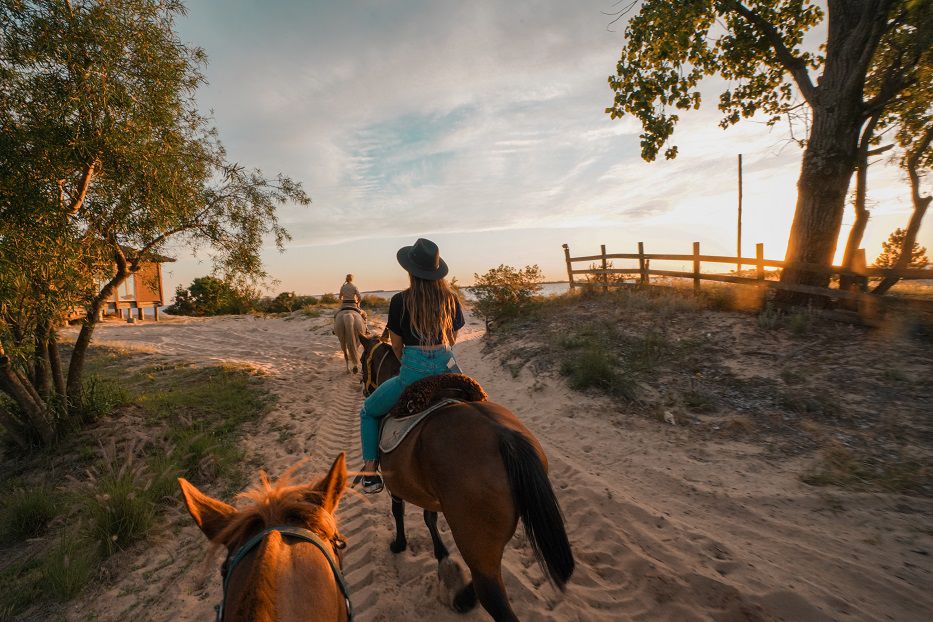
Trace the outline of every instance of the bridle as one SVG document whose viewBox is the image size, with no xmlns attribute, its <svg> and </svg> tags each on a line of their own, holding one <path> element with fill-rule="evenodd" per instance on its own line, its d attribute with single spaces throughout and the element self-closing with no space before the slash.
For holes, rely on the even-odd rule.
<svg viewBox="0 0 933 622">
<path fill-rule="evenodd" d="M 254 536 L 239 548 L 233 555 L 229 555 L 222 565 L 220 570 L 223 582 L 223 596 L 220 604 L 215 606 L 216 616 L 216 622 L 222 622 L 229 581 L 234 569 L 245 556 L 257 546 L 272 532 L 278 532 L 284 536 L 289 536 L 312 544 L 320 550 L 327 560 L 344 599 L 347 611 L 348 622 L 353 622 L 353 611 L 349 595 L 349 591 L 339 564 L 334 558 L 321 537 L 307 529 L 299 527 L 286 525 L 280 525 L 266 528 Z M 329 541 L 333 550 L 338 551 L 345 549 L 347 544 L 338 533 Z"/>
<path fill-rule="evenodd" d="M 376 346 L 371 349 L 366 361 L 367 379 L 364 385 L 363 390 L 364 395 L 369 396 L 378 386 L 377 380 L 383 364 L 388 356 L 392 351 L 392 347 L 383 341 L 380 341 Z M 372 364 L 377 352 L 380 348 L 384 350 L 374 374 Z"/>
</svg>

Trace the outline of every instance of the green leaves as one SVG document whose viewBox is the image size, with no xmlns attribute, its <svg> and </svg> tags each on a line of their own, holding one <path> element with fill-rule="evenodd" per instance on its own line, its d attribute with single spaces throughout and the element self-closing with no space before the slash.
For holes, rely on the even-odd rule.
<svg viewBox="0 0 933 622">
<path fill-rule="evenodd" d="M 792 80 L 803 80 L 805 89 L 812 88 L 805 70 L 822 66 L 822 58 L 800 51 L 799 47 L 807 30 L 822 20 L 822 11 L 807 0 L 761 0 L 749 2 L 747 7 L 733 0 L 690 0 L 675 3 L 656 0 L 646 0 L 629 23 L 625 33 L 627 41 L 614 75 L 609 77 L 609 86 L 615 92 L 613 105 L 605 110 L 614 119 L 630 113 L 642 122 L 641 149 L 643 160 L 653 161 L 672 135 L 679 117 L 669 111 L 698 109 L 702 101 L 698 84 L 706 77 L 718 74 L 730 82 L 729 87 L 720 97 L 719 108 L 724 114 L 721 124 L 724 128 L 761 111 L 772 116 L 772 121 L 789 111 L 796 103 L 797 92 L 792 86 Z M 667 159 L 676 158 L 677 146 L 670 146 L 663 152 Z"/>
</svg>

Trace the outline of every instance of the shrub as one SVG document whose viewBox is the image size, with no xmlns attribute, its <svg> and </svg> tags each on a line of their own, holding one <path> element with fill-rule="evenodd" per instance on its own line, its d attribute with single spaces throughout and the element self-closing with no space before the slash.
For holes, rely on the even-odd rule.
<svg viewBox="0 0 933 622">
<path fill-rule="evenodd" d="M 758 315 L 758 327 L 767 330 L 774 330 L 780 323 L 783 315 L 781 311 L 776 308 L 773 304 L 768 303 Z"/>
<path fill-rule="evenodd" d="M 258 297 L 256 291 L 244 284 L 237 284 L 211 276 L 205 276 L 194 279 L 191 285 L 187 288 L 180 286 L 176 287 L 175 302 L 164 310 L 169 313 L 180 315 L 209 316 L 228 314 L 240 314 L 249 312 L 254 306 L 254 300 Z"/>
<path fill-rule="evenodd" d="M 596 344 L 591 344 L 568 353 L 561 366 L 561 373 L 568 377 L 569 384 L 572 389 L 579 390 L 590 388 L 598 388 L 612 395 L 623 397 L 630 400 L 635 399 L 634 382 L 627 376 L 620 373 L 617 369 L 613 357 Z"/>
<path fill-rule="evenodd" d="M 362 308 L 372 310 L 383 310 L 388 308 L 390 300 L 373 294 L 367 294 L 362 297 L 360 305 Z"/>
<path fill-rule="evenodd" d="M 320 297 L 319 302 L 321 304 L 337 304 L 339 301 L 338 297 L 332 293 L 325 293 Z"/>
<path fill-rule="evenodd" d="M 58 511 L 58 506 L 54 492 L 47 485 L 31 489 L 21 488 L 4 495 L 3 509 L 0 515 L 0 539 L 7 541 L 19 541 L 41 535 L 50 521 L 55 517 Z"/>
<path fill-rule="evenodd" d="M 84 422 L 91 422 L 109 415 L 118 407 L 130 402 L 129 394 L 122 386 L 111 380 L 104 379 L 96 375 L 90 375 L 84 384 L 84 388 L 81 397 L 81 401 L 77 411 Z"/>
<path fill-rule="evenodd" d="M 488 330 L 491 323 L 515 317 L 528 308 L 535 296 L 540 292 L 543 276 L 539 267 L 534 265 L 519 269 L 501 264 L 498 268 L 493 268 L 482 275 L 474 274 L 475 281 L 471 289 L 476 299 L 473 307 L 477 314 L 484 319 Z"/>
<path fill-rule="evenodd" d="M 126 447 L 124 456 L 117 456 L 115 445 L 104 451 L 100 469 L 91 470 L 85 492 L 88 515 L 90 519 L 90 536 L 101 545 L 107 556 L 145 537 L 154 524 L 156 508 L 153 498 L 152 480 L 144 463 L 136 459 L 135 446 L 131 443 Z"/>
</svg>

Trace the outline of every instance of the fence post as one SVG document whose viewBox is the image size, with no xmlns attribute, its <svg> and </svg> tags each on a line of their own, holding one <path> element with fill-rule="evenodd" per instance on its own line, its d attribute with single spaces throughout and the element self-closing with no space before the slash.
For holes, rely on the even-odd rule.
<svg viewBox="0 0 933 622">
<path fill-rule="evenodd" d="M 564 250 L 567 269 L 570 290 L 573 291 L 575 287 L 574 279 L 572 269 L 572 265 L 569 248 L 568 244 L 564 243 L 562 246 Z"/>
<path fill-rule="evenodd" d="M 756 277 L 759 282 L 764 281 L 764 267 L 763 263 L 764 257 L 764 243 L 756 243 Z"/>
<path fill-rule="evenodd" d="M 604 293 L 608 292 L 609 288 L 609 275 L 604 271 L 608 270 L 608 267 L 606 255 L 606 248 L 605 244 L 601 244 L 601 251 L 602 259 L 601 259 L 603 274 L 603 289 Z"/>
<path fill-rule="evenodd" d="M 640 282 L 644 285 L 648 284 L 648 280 L 649 276 L 647 272 L 646 262 L 644 255 L 644 247 L 643 242 L 638 242 L 638 256 L 640 275 Z"/>
<path fill-rule="evenodd" d="M 700 254 L 700 242 L 693 242 L 693 268 L 694 290 L 695 293 L 699 293 L 700 289 L 700 262 L 699 258 Z"/>
</svg>

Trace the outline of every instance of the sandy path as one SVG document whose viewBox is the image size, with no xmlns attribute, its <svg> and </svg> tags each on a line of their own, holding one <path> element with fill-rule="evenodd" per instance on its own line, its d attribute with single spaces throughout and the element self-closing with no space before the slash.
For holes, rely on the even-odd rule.
<svg viewBox="0 0 933 622">
<path fill-rule="evenodd" d="M 933 503 L 893 496 L 814 491 L 795 480 L 792 464 L 770 464 L 752 447 L 739 445 L 699 446 L 681 430 L 623 416 L 606 400 L 571 394 L 560 378 L 534 378 L 524 369 L 516 377 L 482 353 L 481 332 L 473 322 L 455 351 L 464 370 L 476 376 L 494 399 L 513 408 L 543 442 L 551 461 L 551 475 L 566 516 L 579 567 L 566 594 L 558 594 L 548 585 L 519 532 L 504 557 L 505 578 L 516 612 L 528 620 L 924 620 L 933 610 L 930 522 Z M 275 474 L 309 455 L 308 473 L 323 471 L 338 452 L 346 450 L 351 468 L 360 464 L 357 424 L 360 395 L 357 383 L 347 375 L 327 318 L 264 319 L 240 317 L 205 320 L 175 320 L 158 324 L 101 326 L 96 342 L 151 349 L 184 360 L 234 362 L 263 369 L 280 401 L 246 443 L 253 462 Z M 408 508 L 409 550 L 395 557 L 388 550 L 393 528 L 386 494 L 373 499 L 348 493 L 338 514 L 339 525 L 351 544 L 344 568 L 360 621 L 489 619 L 479 609 L 463 617 L 447 610 L 434 597 L 434 562 L 420 510 Z M 144 620 L 208 620 L 219 597 L 218 559 L 205 555 L 205 541 L 197 528 L 183 521 L 181 531 L 156 537 L 139 564 L 105 592 L 86 598 L 71 609 L 71 619 L 124 620 L 134 615 Z M 454 544 L 442 520 L 447 544 Z"/>
</svg>

